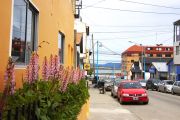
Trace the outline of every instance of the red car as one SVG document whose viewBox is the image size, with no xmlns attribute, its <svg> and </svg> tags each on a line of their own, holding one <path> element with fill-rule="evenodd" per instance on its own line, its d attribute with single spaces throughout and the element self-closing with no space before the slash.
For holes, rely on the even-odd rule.
<svg viewBox="0 0 180 120">
<path fill-rule="evenodd" d="M 117 93 L 119 102 L 121 103 L 119 104 L 122 104 L 126 102 L 140 102 L 146 104 L 148 104 L 149 100 L 148 95 L 145 89 L 143 89 L 138 81 L 123 81 L 119 84 L 118 88 L 118 92 Z"/>
</svg>

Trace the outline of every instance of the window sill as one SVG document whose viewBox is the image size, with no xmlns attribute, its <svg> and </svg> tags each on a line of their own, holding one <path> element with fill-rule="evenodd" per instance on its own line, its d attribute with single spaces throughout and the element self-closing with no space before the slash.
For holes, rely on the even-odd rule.
<svg viewBox="0 0 180 120">
<path fill-rule="evenodd" d="M 27 66 L 25 65 L 15 65 L 15 69 L 26 69 Z"/>
</svg>

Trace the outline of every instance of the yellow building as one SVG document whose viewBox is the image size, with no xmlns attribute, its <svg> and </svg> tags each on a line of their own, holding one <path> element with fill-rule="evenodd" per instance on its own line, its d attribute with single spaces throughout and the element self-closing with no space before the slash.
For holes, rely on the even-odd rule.
<svg viewBox="0 0 180 120">
<path fill-rule="evenodd" d="M 74 13 L 75 9 L 74 4 L 75 0 L 0 0 L 0 17 L 1 15 L 0 24 L 0 56 L 1 54 L 0 61 L 0 90 L 2 91 L 4 87 L 4 78 L 3 78 L 8 58 L 11 56 L 15 62 L 16 88 L 22 87 L 22 79 L 25 75 L 25 68 L 29 61 L 30 55 L 32 51 L 37 50 L 39 55 L 40 60 L 39 61 L 41 66 L 44 56 L 48 57 L 52 54 L 55 55 L 59 55 L 61 59 L 61 63 L 67 66 L 74 66 L 74 46 L 75 48 L 74 41 Z"/>
<path fill-rule="evenodd" d="M 141 57 L 143 51 L 143 47 L 142 46 L 134 45 L 130 47 L 125 51 L 121 54 L 122 61 L 121 62 L 122 64 L 121 71 L 125 77 L 126 75 L 127 77 L 127 79 L 131 79 L 130 76 L 131 76 L 131 72 L 129 71 L 131 71 L 131 67 L 134 62 L 134 61 L 138 61 L 142 58 Z"/>
</svg>

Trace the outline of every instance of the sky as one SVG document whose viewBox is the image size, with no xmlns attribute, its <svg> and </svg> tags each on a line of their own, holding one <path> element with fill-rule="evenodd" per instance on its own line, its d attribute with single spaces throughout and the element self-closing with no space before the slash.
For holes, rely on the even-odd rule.
<svg viewBox="0 0 180 120">
<path fill-rule="evenodd" d="M 90 36 L 88 37 L 89 47 L 91 48 L 92 44 L 91 43 L 91 35 L 93 34 L 94 38 L 94 42 L 99 41 L 102 45 L 98 49 L 99 52 L 98 57 L 99 63 L 120 62 L 122 57 L 119 55 L 129 47 L 135 44 L 140 45 L 138 44 L 147 45 L 153 45 L 160 44 L 173 46 L 173 22 L 180 19 L 180 4 L 179 0 L 82 0 L 83 8 L 81 9 L 81 13 L 82 21 L 86 23 L 90 28 Z M 97 47 L 95 47 L 95 52 L 97 51 Z M 95 60 L 96 58 L 97 54 L 95 54 Z"/>
</svg>

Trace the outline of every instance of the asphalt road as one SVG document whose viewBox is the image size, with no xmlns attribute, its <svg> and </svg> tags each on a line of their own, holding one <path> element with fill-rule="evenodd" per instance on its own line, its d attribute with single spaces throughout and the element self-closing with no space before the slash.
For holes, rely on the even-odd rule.
<svg viewBox="0 0 180 120">
<path fill-rule="evenodd" d="M 150 91 L 150 89 L 148 92 L 150 101 L 148 105 L 144 105 L 130 104 L 126 104 L 121 106 L 124 108 L 125 108 L 136 115 L 139 119 L 144 120 L 180 120 L 180 96 L 176 95 L 166 94 L 168 93 L 162 93 L 154 91 Z"/>
</svg>

